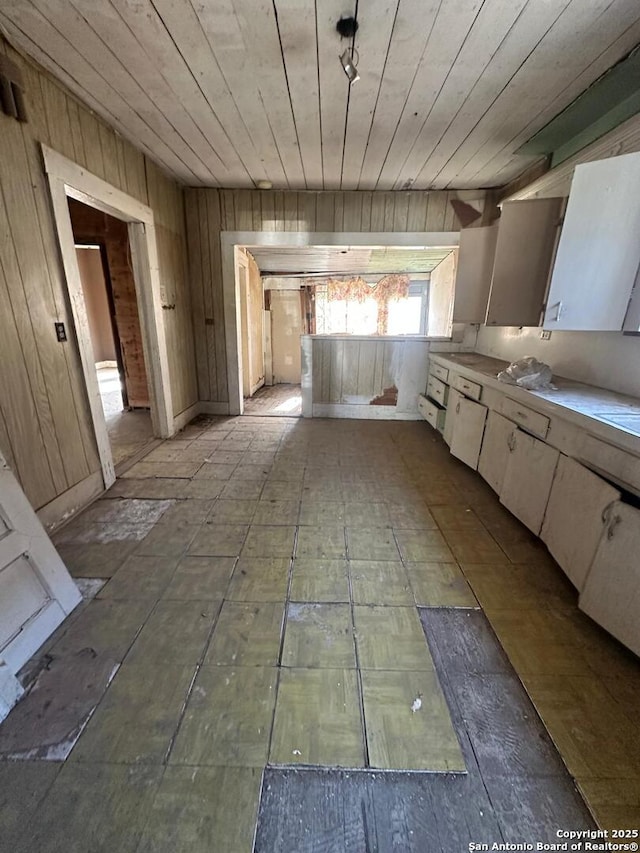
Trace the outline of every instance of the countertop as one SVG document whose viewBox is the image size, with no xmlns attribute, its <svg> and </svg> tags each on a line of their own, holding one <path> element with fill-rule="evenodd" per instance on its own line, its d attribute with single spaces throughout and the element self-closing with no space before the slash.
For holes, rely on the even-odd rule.
<svg viewBox="0 0 640 853">
<path fill-rule="evenodd" d="M 430 358 L 473 379 L 473 374 L 480 374 L 484 383 L 502 392 L 507 396 L 546 414 L 558 416 L 579 424 L 595 435 L 640 455 L 640 399 L 554 375 L 552 380 L 557 390 L 530 391 L 498 380 L 496 375 L 508 366 L 508 362 L 503 361 L 477 353 L 444 353 L 430 352 Z"/>
</svg>

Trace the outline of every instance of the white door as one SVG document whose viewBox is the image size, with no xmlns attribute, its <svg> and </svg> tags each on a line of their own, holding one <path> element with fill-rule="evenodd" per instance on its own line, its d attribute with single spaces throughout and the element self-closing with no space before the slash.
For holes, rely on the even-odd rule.
<svg viewBox="0 0 640 853">
<path fill-rule="evenodd" d="M 443 436 L 445 442 L 450 448 L 452 439 L 454 424 L 459 412 L 459 403 L 464 397 L 461 393 L 452 387 L 450 387 L 448 397 Z"/>
<path fill-rule="evenodd" d="M 453 426 L 453 431 L 450 448 L 451 453 L 473 469 L 477 468 L 487 414 L 487 408 L 462 396 L 456 404 L 456 416 Z"/>
<path fill-rule="evenodd" d="M 579 165 L 575 169 L 552 277 L 543 324 L 546 330 L 622 330 L 640 261 L 640 152 Z"/>
<path fill-rule="evenodd" d="M 81 600 L 81 595 L 14 476 L 0 453 L 0 720 L 7 714 L 12 704 L 7 698 L 13 690 L 15 700 L 20 692 L 13 677 Z"/>
<path fill-rule="evenodd" d="M 579 600 L 580 608 L 636 654 L 640 654 L 640 622 L 637 617 L 640 610 L 640 564 L 638 557 L 640 550 L 640 511 L 627 504 L 616 502 L 607 510 L 607 524 Z"/>
<path fill-rule="evenodd" d="M 500 497 L 501 503 L 536 535 L 539 535 L 551 489 L 554 475 L 559 456 L 559 452 L 537 439 L 516 428 L 510 442 L 510 452 Z"/>
<path fill-rule="evenodd" d="M 501 493 L 504 477 L 510 453 L 509 443 L 513 433 L 516 428 L 513 422 L 494 411 L 489 411 L 477 470 L 497 494 Z"/>
<path fill-rule="evenodd" d="M 540 536 L 550 552 L 577 589 L 581 590 L 599 544 L 604 527 L 607 507 L 620 498 L 620 492 L 604 480 L 576 461 L 561 454 L 555 475 Z"/>
</svg>

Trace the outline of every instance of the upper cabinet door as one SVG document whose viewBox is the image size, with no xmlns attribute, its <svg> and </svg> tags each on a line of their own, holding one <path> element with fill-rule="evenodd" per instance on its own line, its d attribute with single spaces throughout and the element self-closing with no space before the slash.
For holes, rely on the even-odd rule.
<svg viewBox="0 0 640 853">
<path fill-rule="evenodd" d="M 547 198 L 503 203 L 499 224 L 492 281 L 486 318 L 487 325 L 510 326 L 540 326 L 546 290 L 555 247 L 563 202 L 563 198 Z"/>
<path fill-rule="evenodd" d="M 623 327 L 640 260 L 640 152 L 576 166 L 553 272 L 543 326 L 550 330 L 599 330 L 620 331 Z"/>
<path fill-rule="evenodd" d="M 498 224 L 490 226 L 463 229 L 460 233 L 457 270 L 455 284 L 455 296 L 453 314 L 453 322 L 481 324 L 485 322 L 498 233 Z"/>
</svg>

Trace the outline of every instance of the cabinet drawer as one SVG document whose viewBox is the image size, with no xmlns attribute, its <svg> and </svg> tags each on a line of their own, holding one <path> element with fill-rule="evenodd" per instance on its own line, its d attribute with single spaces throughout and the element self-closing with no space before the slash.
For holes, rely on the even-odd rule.
<svg viewBox="0 0 640 853">
<path fill-rule="evenodd" d="M 448 369 L 438 364 L 434 363 L 430 366 L 429 373 L 439 379 L 443 382 L 448 382 L 449 373 Z"/>
<path fill-rule="evenodd" d="M 418 408 L 425 419 L 432 427 L 440 431 L 443 431 L 446 412 L 446 410 L 422 395 L 419 395 L 418 402 Z"/>
<path fill-rule="evenodd" d="M 449 387 L 443 383 L 443 382 L 431 375 L 428 377 L 427 391 L 427 395 L 444 407 L 447 403 Z"/>
<path fill-rule="evenodd" d="M 524 430 L 542 439 L 546 438 L 548 431 L 550 422 L 549 418 L 525 406 L 510 398 L 503 397 L 500 408 L 502 414 L 524 428 Z"/>
<path fill-rule="evenodd" d="M 467 396 L 476 400 L 480 400 L 482 391 L 482 386 L 459 375 L 455 375 L 452 384 L 455 388 Z"/>
</svg>

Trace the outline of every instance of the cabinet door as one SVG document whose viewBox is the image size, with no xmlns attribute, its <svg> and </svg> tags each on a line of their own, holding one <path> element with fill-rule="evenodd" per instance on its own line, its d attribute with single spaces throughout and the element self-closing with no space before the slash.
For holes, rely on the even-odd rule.
<svg viewBox="0 0 640 853">
<path fill-rule="evenodd" d="M 540 326 L 548 279 L 555 248 L 563 199 L 559 198 L 504 202 L 499 226 L 493 274 L 486 320 L 487 325 L 510 326 Z"/>
<path fill-rule="evenodd" d="M 640 260 L 640 152 L 576 166 L 553 272 L 544 320 L 544 329 L 581 330 L 605 330 L 620 331 L 623 327 Z"/>
<path fill-rule="evenodd" d="M 510 452 L 509 442 L 513 433 L 516 428 L 514 423 L 494 411 L 489 411 L 477 470 L 497 494 L 501 493 L 505 472 L 509 458 Z"/>
<path fill-rule="evenodd" d="M 449 390 L 443 436 L 446 445 L 451 446 L 454 424 L 459 412 L 458 404 L 464 398 L 462 394 L 451 386 Z"/>
<path fill-rule="evenodd" d="M 597 549 L 605 525 L 604 516 L 608 506 L 620 498 L 620 493 L 614 487 L 573 459 L 561 454 L 556 471 L 540 536 L 553 556 L 577 589 L 581 590 Z"/>
<path fill-rule="evenodd" d="M 454 421 L 450 449 L 450 453 L 475 470 L 477 468 L 487 413 L 486 407 L 462 396 L 456 405 L 456 417 Z"/>
<path fill-rule="evenodd" d="M 580 608 L 636 654 L 640 654 L 640 621 L 638 617 L 640 610 L 640 564 L 638 557 L 640 550 L 640 511 L 627 504 L 615 502 L 607 513 L 607 524 L 579 600 Z"/>
<path fill-rule="evenodd" d="M 461 230 L 460 237 L 454 299 L 453 322 L 475 323 L 482 324 L 485 320 L 492 275 L 498 230 L 498 224 L 487 227 L 469 228 Z"/>
<path fill-rule="evenodd" d="M 510 442 L 510 452 L 502 487 L 500 499 L 507 509 L 528 527 L 535 535 L 539 535 L 548 500 L 559 455 L 558 451 L 516 428 Z"/>
</svg>

